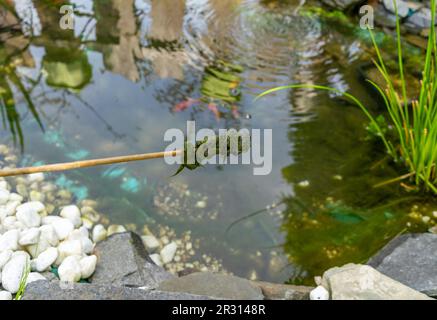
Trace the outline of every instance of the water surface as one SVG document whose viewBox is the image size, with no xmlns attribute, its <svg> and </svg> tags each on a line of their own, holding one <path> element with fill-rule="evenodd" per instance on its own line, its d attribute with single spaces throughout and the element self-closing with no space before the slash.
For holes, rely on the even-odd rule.
<svg viewBox="0 0 437 320">
<path fill-rule="evenodd" d="M 22 154 L 22 164 L 50 163 L 162 150 L 167 146 L 162 137 L 169 127 L 185 130 L 186 120 L 195 120 L 198 128 L 240 128 L 273 129 L 273 170 L 269 176 L 253 176 L 253 166 L 209 166 L 171 178 L 176 169 L 159 160 L 124 165 L 88 169 L 51 176 L 60 184 L 70 187 L 78 200 L 87 197 L 99 199 L 100 208 L 114 223 L 144 225 L 158 223 L 170 225 L 180 232 L 190 229 L 201 242 L 201 251 L 221 259 L 225 268 L 238 275 L 273 281 L 307 282 L 330 266 L 351 262 L 363 262 L 394 236 L 406 230 L 425 230 L 428 225 L 411 212 L 416 204 L 424 214 L 431 215 L 433 204 L 430 197 L 407 192 L 396 184 L 374 190 L 373 184 L 401 175 L 402 170 L 391 165 L 378 142 L 367 139 L 366 119 L 359 109 L 339 97 L 310 90 L 283 91 L 254 102 L 256 95 L 274 86 L 299 82 L 329 85 L 355 94 L 376 111 L 378 102 L 362 81 L 359 68 L 369 55 L 368 37 L 349 19 L 339 13 L 301 7 L 297 1 L 220 0 L 97 0 L 93 1 L 22 1 L 14 9 L 13 1 L 2 1 L 0 27 L 0 84 L 4 125 L 1 130 L 2 140 L 13 143 Z M 59 30 L 59 3 L 75 4 L 75 30 Z M 231 223 L 248 216 L 236 225 Z"/>
</svg>

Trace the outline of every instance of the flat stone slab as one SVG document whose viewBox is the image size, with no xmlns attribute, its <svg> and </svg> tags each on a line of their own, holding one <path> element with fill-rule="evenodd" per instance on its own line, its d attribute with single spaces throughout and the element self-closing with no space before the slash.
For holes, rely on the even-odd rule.
<svg viewBox="0 0 437 320">
<path fill-rule="evenodd" d="M 68 284 L 57 282 L 41 281 L 37 281 L 29 284 L 26 289 L 22 299 L 25 300 L 209 300 L 214 298 L 204 296 L 173 292 L 165 292 L 153 290 L 145 290 L 136 288 L 118 287 L 107 285 L 81 284 L 83 283 Z"/>
<path fill-rule="evenodd" d="M 373 267 L 382 273 L 414 289 L 433 297 L 437 297 L 437 234 L 425 233 L 423 234 L 408 234 L 397 237 L 390 242 L 377 254 L 369 260 L 367 264 Z"/>
<path fill-rule="evenodd" d="M 158 266 L 150 259 L 141 239 L 138 235 L 132 232 L 126 232 L 112 235 L 105 240 L 96 245 L 94 252 L 98 259 L 97 263 L 97 267 L 91 279 L 91 283 L 96 284 L 105 284 L 116 286 L 141 287 L 148 289 L 154 289 L 164 280 L 170 279 L 175 277 L 162 268 Z"/>
<path fill-rule="evenodd" d="M 281 284 L 270 283 L 268 282 L 256 281 L 252 283 L 260 288 L 266 300 L 309 300 L 309 296 L 310 292 L 314 289 L 313 287 L 301 286 Z"/>
<path fill-rule="evenodd" d="M 322 286 L 328 290 L 332 300 L 427 300 L 432 299 L 425 295 L 379 272 L 373 268 L 367 265 L 348 264 L 342 267 L 335 267 L 328 270 L 323 274 L 322 282 Z"/>
<path fill-rule="evenodd" d="M 158 290 L 173 292 L 184 292 L 192 294 L 210 296 L 226 299 L 234 300 L 263 300 L 264 297 L 260 288 L 252 283 L 251 281 L 237 277 L 223 274 L 207 272 L 197 272 L 183 277 L 166 280 L 159 285 Z"/>
</svg>

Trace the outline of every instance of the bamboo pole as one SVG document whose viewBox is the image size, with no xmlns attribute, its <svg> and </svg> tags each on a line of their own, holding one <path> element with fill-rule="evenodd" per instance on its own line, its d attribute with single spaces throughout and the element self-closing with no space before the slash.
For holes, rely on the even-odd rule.
<svg viewBox="0 0 437 320">
<path fill-rule="evenodd" d="M 64 171 L 68 170 L 77 169 L 102 165 L 106 165 L 118 163 L 122 163 L 154 159 L 168 157 L 173 157 L 182 154 L 182 150 L 175 150 L 171 151 L 150 153 L 130 155 L 96 159 L 86 160 L 71 162 L 29 167 L 5 169 L 6 170 L 0 170 L 0 177 L 23 175 L 35 173 Z"/>
</svg>

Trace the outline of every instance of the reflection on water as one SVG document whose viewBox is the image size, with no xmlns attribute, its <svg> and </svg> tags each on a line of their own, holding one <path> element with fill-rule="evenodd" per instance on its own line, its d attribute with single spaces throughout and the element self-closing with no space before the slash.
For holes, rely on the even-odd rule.
<svg viewBox="0 0 437 320">
<path fill-rule="evenodd" d="M 69 188 L 78 200 L 91 196 L 99 200 L 101 208 L 115 223 L 135 223 L 140 229 L 143 224 L 165 223 L 180 231 L 191 230 L 202 242 L 202 251 L 223 260 L 225 268 L 239 275 L 277 281 L 310 282 L 312 277 L 332 265 L 364 260 L 392 237 L 405 229 L 407 222 L 412 230 L 424 230 L 424 223 L 414 221 L 406 214 L 417 201 L 431 203 L 423 198 L 418 199 L 395 186 L 373 191 L 373 184 L 397 175 L 398 171 L 385 161 L 377 144 L 366 140 L 365 119 L 359 110 L 337 97 L 308 90 L 284 91 L 254 103 L 253 98 L 264 89 L 293 82 L 317 83 L 351 91 L 371 105 L 375 105 L 358 76 L 358 64 L 369 55 L 365 36 L 343 14 L 304 7 L 300 1 L 214 0 L 168 0 L 22 1 L 2 0 L 0 8 L 0 104 L 4 127 L 2 134 L 5 140 L 15 138 L 23 148 L 23 166 L 30 155 L 40 163 L 46 163 L 160 150 L 164 149 L 163 135 L 167 128 L 185 128 L 187 120 L 196 120 L 197 128 L 273 128 L 273 172 L 268 177 L 254 177 L 249 166 L 211 166 L 168 179 L 176 170 L 159 161 L 88 169 L 54 176 L 58 184 Z M 61 30 L 59 26 L 59 7 L 63 4 L 75 4 L 75 30 Z M 242 220 L 226 232 L 230 224 L 238 219 Z M 416 65 L 413 55 L 405 64 Z"/>
<path fill-rule="evenodd" d="M 36 1 L 35 6 L 36 12 L 40 22 L 41 32 L 40 46 L 44 48 L 45 53 L 42 59 L 42 68 L 46 76 L 46 81 L 49 86 L 63 88 L 80 89 L 84 87 L 90 82 L 92 75 L 91 66 L 85 53 L 81 47 L 81 42 L 80 38 L 75 37 L 73 30 L 64 30 L 60 28 L 59 19 L 59 6 L 65 5 L 71 3 L 68 1 L 58 1 L 54 3 L 47 1 Z"/>
<path fill-rule="evenodd" d="M 0 41 L 2 45 L 0 48 L 0 107 L 2 121 L 4 127 L 8 127 L 15 143 L 18 141 L 21 148 L 25 147 L 23 133 L 20 122 L 20 115 L 17 110 L 17 102 L 14 96 L 13 88 L 20 92 L 27 108 L 38 123 L 41 129 L 43 128 L 34 104 L 30 95 L 31 89 L 26 88 L 24 83 L 27 79 L 21 77 L 17 70 L 17 65 L 23 65 L 29 67 L 34 67 L 34 61 L 28 50 L 29 40 L 24 37 L 18 16 L 12 6 L 9 5 L 0 7 Z"/>
<path fill-rule="evenodd" d="M 141 50 L 138 36 L 137 23 L 137 18 L 134 11 L 134 0 L 126 1 L 94 1 L 94 10 L 96 17 L 95 31 L 96 35 L 97 50 L 102 53 L 105 68 L 121 75 L 132 81 L 136 82 L 140 79 L 140 75 L 136 65 L 136 60 L 142 58 Z"/>
</svg>

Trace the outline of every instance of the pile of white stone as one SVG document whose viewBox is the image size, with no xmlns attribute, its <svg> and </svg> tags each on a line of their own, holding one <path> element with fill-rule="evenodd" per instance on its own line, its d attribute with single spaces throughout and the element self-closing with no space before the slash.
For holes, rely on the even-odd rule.
<svg viewBox="0 0 437 320">
<path fill-rule="evenodd" d="M 0 300 L 12 299 L 12 295 L 17 293 L 24 278 L 27 273 L 27 284 L 33 281 L 46 279 L 43 274 L 50 270 L 52 266 L 57 266 L 60 281 L 73 282 L 89 278 L 95 270 L 97 259 L 93 252 L 95 243 L 106 238 L 107 232 L 102 225 L 96 225 L 91 232 L 83 223 L 80 209 L 74 205 L 65 206 L 54 211 L 52 215 L 48 215 L 44 204 L 38 201 L 25 202 L 23 196 L 11 191 L 11 186 L 4 179 L 0 183 L 0 282 L 2 289 L 0 293 Z M 44 179 L 42 175 L 38 179 Z M 34 179 L 39 177 L 30 177 Z"/>
</svg>

